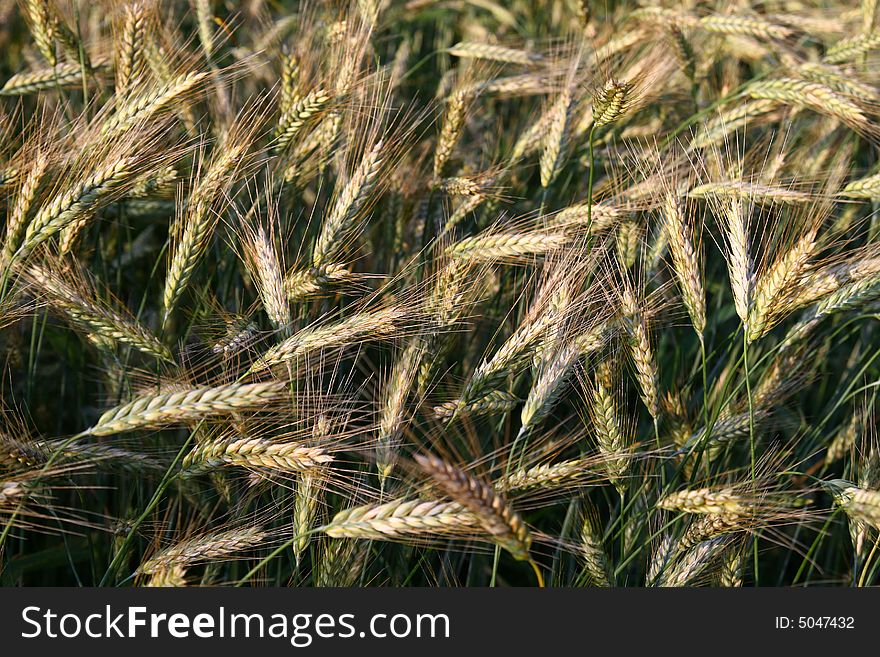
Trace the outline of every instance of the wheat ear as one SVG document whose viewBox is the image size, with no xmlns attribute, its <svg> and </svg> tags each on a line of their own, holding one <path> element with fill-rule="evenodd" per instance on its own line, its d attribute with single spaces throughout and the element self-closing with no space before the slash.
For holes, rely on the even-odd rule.
<svg viewBox="0 0 880 657">
<path fill-rule="evenodd" d="M 859 130 L 868 130 L 871 124 L 861 107 L 853 101 L 823 84 L 792 78 L 779 78 L 781 79 L 759 81 L 750 84 L 744 92 L 753 99 L 762 99 L 773 100 L 793 105 L 807 107 L 817 112 L 830 115 Z"/>
<path fill-rule="evenodd" d="M 111 198 L 117 190 L 130 180 L 135 161 L 133 157 L 123 157 L 113 161 L 81 181 L 65 189 L 50 202 L 42 206 L 27 227 L 23 242 L 16 253 L 20 257 L 25 255 L 63 229 L 92 215 L 97 208 Z"/>
<path fill-rule="evenodd" d="M 311 268 L 303 270 L 294 270 L 285 275 L 283 285 L 285 293 L 290 301 L 299 301 L 313 297 L 318 296 L 334 285 L 343 285 L 357 279 L 357 276 L 350 271 L 345 266 L 330 264 L 319 268 Z"/>
<path fill-rule="evenodd" d="M 197 265 L 208 246 L 219 218 L 213 207 L 216 201 L 231 183 L 230 176 L 240 164 L 240 159 L 247 149 L 247 141 L 232 139 L 223 144 L 192 192 L 186 209 L 178 218 L 178 240 L 172 256 L 163 292 L 164 321 L 167 321 L 189 283 Z"/>
<path fill-rule="evenodd" d="M 418 464 L 444 492 L 475 516 L 479 525 L 489 536 L 492 541 L 510 553 L 517 560 L 530 561 L 531 534 L 519 515 L 510 508 L 499 494 L 491 487 L 440 459 L 429 455 L 418 455 L 414 458 Z"/>
<path fill-rule="evenodd" d="M 747 340 L 753 342 L 767 333 L 779 319 L 780 299 L 789 294 L 806 267 L 816 245 L 815 231 L 811 231 L 802 237 L 775 263 L 757 281 L 749 317 Z"/>
<path fill-rule="evenodd" d="M 60 64 L 50 68 L 45 68 L 27 71 L 16 74 L 9 78 L 0 90 L 0 96 L 20 96 L 42 91 L 59 88 L 81 88 L 83 81 L 83 69 L 79 62 Z M 98 69 L 106 68 L 106 60 L 99 60 L 95 62 Z"/>
<path fill-rule="evenodd" d="M 27 270 L 26 275 L 39 291 L 47 296 L 51 306 L 63 313 L 71 322 L 100 337 L 128 345 L 146 354 L 168 361 L 173 361 L 170 350 L 160 343 L 158 339 L 132 319 L 91 297 L 85 295 L 58 275 L 39 265 L 33 265 Z"/>
<path fill-rule="evenodd" d="M 58 61 L 55 40 L 55 32 L 50 8 L 47 0 L 27 0 L 23 3 L 29 26 L 35 44 L 42 55 L 50 65 L 54 66 Z"/>
<path fill-rule="evenodd" d="M 433 169 L 435 179 L 439 180 L 442 176 L 445 167 L 461 135 L 464 125 L 470 96 L 466 90 L 457 90 L 447 101 L 440 133 L 434 155 Z"/>
<path fill-rule="evenodd" d="M 39 187 L 49 163 L 49 159 L 43 152 L 38 152 L 33 158 L 30 166 L 23 179 L 7 222 L 7 229 L 0 259 L 0 264 L 8 265 L 16 251 L 27 222 L 28 215 L 36 198 Z"/>
<path fill-rule="evenodd" d="M 300 564 L 309 544 L 319 505 L 321 492 L 318 476 L 311 472 L 303 471 L 298 480 L 295 495 L 293 521 L 295 539 L 292 548 L 296 563 Z"/>
<path fill-rule="evenodd" d="M 698 254 L 682 203 L 673 193 L 669 192 L 665 197 L 663 213 L 664 227 L 668 241 L 673 264 L 673 269 L 682 293 L 682 297 L 695 331 L 701 339 L 705 330 L 706 322 L 705 296 Z"/>
<path fill-rule="evenodd" d="M 580 533 L 579 555 L 584 565 L 584 568 L 592 583 L 600 587 L 607 587 L 611 586 L 612 577 L 607 555 L 602 539 L 602 534 L 598 524 L 597 513 L 591 505 L 585 513 Z"/>
<path fill-rule="evenodd" d="M 613 368 L 610 361 L 606 360 L 598 365 L 595 377 L 595 384 L 591 400 L 590 411 L 596 431 L 596 439 L 599 450 L 607 459 L 605 466 L 611 481 L 621 493 L 625 490 L 625 476 L 628 462 L 625 457 L 626 446 L 615 394 Z"/>
<path fill-rule="evenodd" d="M 696 23 L 700 28 L 711 33 L 749 36 L 768 39 L 783 40 L 789 38 L 793 33 L 791 28 L 768 21 L 764 19 L 752 16 L 718 15 L 711 15 L 700 18 Z"/>
<path fill-rule="evenodd" d="M 843 485 L 840 489 L 835 491 L 835 496 L 838 502 L 848 516 L 853 520 L 866 523 L 876 529 L 880 530 L 880 491 L 866 489 L 851 485 Z"/>
<path fill-rule="evenodd" d="M 456 57 L 470 59 L 481 59 L 529 66 L 544 60 L 543 56 L 537 53 L 487 43 L 467 42 L 460 42 L 449 48 L 448 52 Z"/>
<path fill-rule="evenodd" d="M 647 323 L 630 286 L 625 285 L 622 296 L 622 307 L 624 322 L 628 337 L 628 342 L 638 384 L 642 399 L 652 417 L 656 419 L 660 415 L 659 375 L 656 358 L 650 342 L 650 335 Z"/>
<path fill-rule="evenodd" d="M 149 88 L 143 89 L 137 94 L 131 94 L 117 107 L 117 111 L 102 125 L 102 135 L 118 135 L 123 133 L 140 123 L 167 111 L 175 105 L 181 103 L 203 84 L 209 75 L 202 72 L 188 72 L 172 78 L 167 82 L 156 88 Z"/>
<path fill-rule="evenodd" d="M 276 366 L 305 356 L 310 353 L 324 349 L 341 347 L 365 340 L 386 338 L 394 334 L 399 330 L 401 322 L 409 313 L 401 307 L 392 306 L 388 308 L 355 314 L 335 324 L 306 328 L 293 335 L 264 353 L 251 367 L 251 372 L 256 372 L 272 368 Z"/>
<path fill-rule="evenodd" d="M 566 89 L 560 93 L 551 110 L 549 125 L 544 137 L 540 161 L 540 178 L 542 187 L 546 188 L 553 182 L 562 166 L 567 155 L 571 114 L 572 99 L 570 90 Z"/>
<path fill-rule="evenodd" d="M 496 490 L 503 493 L 518 493 L 538 490 L 548 492 L 557 491 L 589 484 L 604 479 L 601 475 L 595 471 L 595 457 L 585 457 L 566 460 L 549 464 L 542 464 L 514 470 L 503 478 L 498 480 L 495 485 Z"/>
<path fill-rule="evenodd" d="M 143 428 L 184 423 L 217 415 L 226 415 L 251 409 L 263 409 L 269 404 L 283 399 L 287 393 L 286 383 L 281 382 L 237 384 L 186 389 L 179 391 L 139 396 L 130 402 L 111 409 L 103 414 L 95 425 L 82 433 L 88 435 L 103 436 Z"/>
<path fill-rule="evenodd" d="M 514 395 L 506 391 L 494 390 L 469 402 L 458 400 L 447 402 L 434 407 L 434 413 L 437 418 L 448 419 L 456 416 L 460 417 L 471 416 L 475 417 L 493 414 L 498 414 L 510 411 L 519 404 L 519 399 Z"/>
<path fill-rule="evenodd" d="M 291 320 L 290 309 L 284 283 L 280 258 L 270 234 L 266 230 L 262 222 L 255 231 L 245 230 L 244 249 L 245 258 L 257 288 L 264 309 L 276 331 L 287 331 Z"/>
<path fill-rule="evenodd" d="M 410 537 L 437 535 L 472 536 L 480 526 L 477 517 L 457 502 L 444 502 L 432 500 L 416 500 L 398 499 L 379 505 L 366 505 L 345 510 L 337 513 L 323 529 L 326 534 L 334 538 L 348 538 L 382 540 L 392 540 Z"/>
<path fill-rule="evenodd" d="M 313 251 L 312 263 L 314 267 L 318 268 L 332 263 L 339 252 L 342 251 L 355 229 L 356 221 L 368 202 L 370 194 L 374 187 L 383 162 L 382 153 L 385 147 L 384 142 L 380 140 L 366 153 L 348 182 L 339 194 L 330 212 L 324 221 Z"/>
<path fill-rule="evenodd" d="M 115 60 L 116 92 L 118 96 L 125 97 L 138 85 L 146 71 L 146 64 L 144 56 L 144 45 L 148 16 L 146 4 L 139 0 L 125 5 L 116 43 L 115 50 Z"/>
<path fill-rule="evenodd" d="M 243 528 L 206 535 L 184 541 L 164 550 L 140 566 L 139 573 L 150 574 L 169 569 L 175 566 L 185 566 L 201 562 L 214 560 L 241 552 L 250 551 L 260 546 L 270 538 L 270 534 L 259 528 Z"/>
<path fill-rule="evenodd" d="M 521 422 L 520 435 L 524 435 L 534 430 L 549 414 L 562 393 L 566 382 L 571 375 L 580 356 L 576 343 L 572 342 L 559 348 L 557 352 L 542 362 L 535 380 L 531 388 L 521 411 Z"/>
<path fill-rule="evenodd" d="M 657 503 L 658 508 L 681 511 L 687 513 L 718 515 L 733 515 L 737 516 L 750 513 L 751 504 L 729 489 L 720 489 L 702 488 L 700 489 L 686 489 L 666 496 Z"/>
<path fill-rule="evenodd" d="M 872 50 L 880 48 L 880 30 L 873 30 L 873 31 L 853 37 L 843 39 L 834 44 L 826 53 L 824 59 L 825 63 L 838 64 L 842 64 L 854 61 L 858 57 Z"/>
<path fill-rule="evenodd" d="M 717 559 L 721 556 L 727 546 L 726 537 L 722 536 L 699 544 L 687 551 L 667 570 L 662 571 L 654 585 L 664 587 L 681 587 L 690 583 L 702 574 Z"/>
<path fill-rule="evenodd" d="M 322 448 L 291 442 L 275 442 L 269 439 L 232 437 L 220 439 L 195 446 L 182 462 L 182 467 L 191 474 L 213 469 L 219 466 L 233 466 L 271 469 L 286 472 L 305 472 L 312 471 L 327 465 L 333 461 L 333 457 Z"/>
<path fill-rule="evenodd" d="M 749 251 L 748 232 L 747 234 L 748 223 L 741 200 L 732 200 L 724 205 L 724 226 L 727 249 L 727 263 L 736 312 L 744 326 L 748 325 L 753 286 L 753 271 Z"/>
<path fill-rule="evenodd" d="M 316 88 L 300 98 L 294 100 L 291 106 L 282 113 L 276 131 L 274 147 L 277 152 L 283 150 L 309 121 L 317 117 L 330 100 L 332 96 L 323 88 Z"/>
<path fill-rule="evenodd" d="M 543 255 L 563 247 L 570 241 L 570 237 L 564 233 L 492 233 L 487 235 L 471 237 L 462 239 L 448 247 L 446 253 L 449 257 L 465 259 L 472 262 L 513 261 L 514 262 L 539 255 Z"/>
<path fill-rule="evenodd" d="M 385 398 L 380 417 L 377 444 L 377 468 L 382 484 L 390 474 L 396 461 L 397 448 L 406 420 L 406 403 L 419 370 L 420 364 L 425 352 L 423 342 L 417 338 L 407 346 L 393 367 L 385 392 Z"/>
</svg>

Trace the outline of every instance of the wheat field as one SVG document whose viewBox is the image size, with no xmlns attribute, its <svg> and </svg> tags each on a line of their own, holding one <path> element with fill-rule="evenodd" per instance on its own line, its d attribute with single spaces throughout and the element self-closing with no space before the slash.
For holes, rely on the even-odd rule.
<svg viewBox="0 0 880 657">
<path fill-rule="evenodd" d="M 868 586 L 880 583 L 880 459 L 875 420 L 880 367 L 880 3 L 813 0 L 588 2 L 579 0 L 376 0 L 309 2 L 251 0 L 0 0 L 0 211 L 6 216 L 0 251 L 0 581 L 4 585 L 171 586 Z"/>
</svg>

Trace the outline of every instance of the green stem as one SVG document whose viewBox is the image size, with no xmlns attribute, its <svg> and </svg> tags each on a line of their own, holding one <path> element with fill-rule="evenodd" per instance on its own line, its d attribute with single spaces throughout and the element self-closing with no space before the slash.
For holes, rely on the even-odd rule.
<svg viewBox="0 0 880 657">
<path fill-rule="evenodd" d="M 166 472 L 148 505 L 131 526 L 127 535 L 111 562 L 98 587 L 106 586 L 117 570 L 121 562 L 125 557 L 139 527 L 153 511 L 161 500 L 164 492 L 177 477 L 179 473 L 177 465 L 188 449 L 190 444 L 193 440 L 196 432 L 204 422 L 203 419 L 192 431 Z"/>
<path fill-rule="evenodd" d="M 500 560 L 500 554 L 501 550 L 499 546 L 496 545 L 494 551 L 493 566 L 489 586 L 494 588 L 496 586 L 497 576 L 498 569 Z"/>
<path fill-rule="evenodd" d="M 704 336 L 700 335 L 701 366 L 702 374 L 703 398 L 703 414 L 704 426 L 708 428 L 709 426 L 709 411 L 707 375 L 707 359 Z"/>
<path fill-rule="evenodd" d="M 749 424 L 750 458 L 750 471 L 752 484 L 754 485 L 756 478 L 756 452 L 754 428 L 754 409 L 750 378 L 750 372 L 748 355 L 749 347 L 747 336 L 747 330 L 744 330 L 743 341 L 743 354 L 744 374 L 748 404 Z"/>
<path fill-rule="evenodd" d="M 88 91 L 88 71 L 80 26 L 80 19 L 78 2 L 74 2 L 74 20 L 76 28 L 78 55 L 81 71 L 82 83 L 83 103 L 84 111 L 88 117 L 89 96 Z"/>
<path fill-rule="evenodd" d="M 869 567 L 874 558 L 880 544 L 880 537 L 875 541 L 871 551 L 869 554 L 862 567 L 862 572 L 857 585 L 860 588 L 864 587 L 868 582 L 868 575 L 870 571 Z"/>
<path fill-rule="evenodd" d="M 592 216 L 593 194 L 595 164 L 594 151 L 594 143 L 596 126 L 594 122 L 591 126 L 589 134 L 589 161 L 590 165 L 589 169 L 587 197 L 588 201 L 588 210 L 587 233 L 590 236 L 592 229 Z"/>
<path fill-rule="evenodd" d="M 750 459 L 750 470 L 752 485 L 754 487 L 756 479 L 756 451 L 754 427 L 754 409 L 750 378 L 750 372 L 748 354 L 749 349 L 748 334 L 748 327 L 744 323 L 743 330 L 743 360 L 745 381 L 748 403 L 749 425 Z M 755 582 L 755 586 L 759 586 L 759 564 L 758 541 L 758 535 L 756 532 L 753 543 L 754 576 Z"/>
<path fill-rule="evenodd" d="M 295 541 L 300 539 L 317 533 L 324 530 L 324 527 L 318 527 L 296 535 L 284 542 L 258 563 L 239 580 L 235 584 L 236 587 L 241 587 L 251 579 L 257 572 L 274 558 L 292 547 Z"/>
<path fill-rule="evenodd" d="M 46 462 L 34 478 L 35 483 L 39 482 L 68 446 L 77 440 L 79 436 L 74 436 L 64 441 L 57 449 L 52 452 Z M 18 517 L 24 506 L 26 497 L 19 501 L 14 511 L 9 517 L 5 519 L 3 531 L 0 534 L 0 554 L 17 517 Z"/>
</svg>

